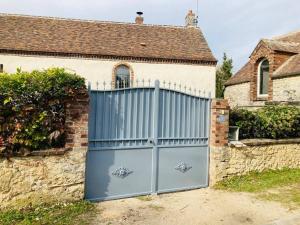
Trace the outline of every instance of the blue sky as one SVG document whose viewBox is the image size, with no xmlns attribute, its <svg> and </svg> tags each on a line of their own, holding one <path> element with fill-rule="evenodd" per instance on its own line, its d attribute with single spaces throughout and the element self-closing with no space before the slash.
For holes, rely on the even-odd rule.
<svg viewBox="0 0 300 225">
<path fill-rule="evenodd" d="M 296 30 L 300 30 L 300 0 L 232 0 L 228 1 L 222 0 L 199 0 L 199 24 L 214 54 L 220 62 L 224 51 L 233 58 L 235 71 L 239 69 L 247 60 L 251 52 L 261 38 L 268 38 Z M 91 19 L 106 21 L 134 22 L 135 11 L 144 11 L 145 23 L 154 24 L 184 25 L 184 19 L 187 12 L 190 8 L 196 11 L 197 5 L 197 0 L 41 0 L 0 0 L 0 12 L 5 13 L 9 13 L 26 14 L 44 16 L 54 16 L 70 18 Z"/>
</svg>

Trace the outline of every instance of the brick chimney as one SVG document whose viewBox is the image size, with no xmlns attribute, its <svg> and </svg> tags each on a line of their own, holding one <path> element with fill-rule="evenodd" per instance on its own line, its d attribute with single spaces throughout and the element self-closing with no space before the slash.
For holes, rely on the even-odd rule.
<svg viewBox="0 0 300 225">
<path fill-rule="evenodd" d="M 198 22 L 197 18 L 194 12 L 191 10 L 190 9 L 185 19 L 185 25 L 188 27 L 197 27 Z"/>
<path fill-rule="evenodd" d="M 138 15 L 135 20 L 135 23 L 138 24 L 143 24 L 144 22 L 144 18 L 142 17 L 143 13 L 144 12 L 137 12 L 137 16 Z"/>
</svg>

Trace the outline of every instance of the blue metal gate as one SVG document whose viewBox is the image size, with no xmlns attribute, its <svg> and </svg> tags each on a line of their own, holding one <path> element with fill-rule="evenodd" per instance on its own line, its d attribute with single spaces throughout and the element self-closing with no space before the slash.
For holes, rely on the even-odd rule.
<svg viewBox="0 0 300 225">
<path fill-rule="evenodd" d="M 147 194 L 168 192 L 198 188 L 208 186 L 209 130 L 210 98 L 202 97 L 177 91 L 159 87 L 159 82 L 155 81 L 155 87 L 128 88 L 111 90 L 90 90 L 89 139 L 89 149 L 87 155 L 85 197 L 90 200 L 101 200 L 114 199 Z"/>
</svg>

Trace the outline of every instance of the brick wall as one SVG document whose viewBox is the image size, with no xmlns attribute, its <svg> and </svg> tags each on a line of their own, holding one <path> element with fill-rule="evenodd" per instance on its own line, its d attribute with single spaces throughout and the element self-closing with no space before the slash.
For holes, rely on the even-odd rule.
<svg viewBox="0 0 300 225">
<path fill-rule="evenodd" d="M 226 146 L 228 143 L 229 120 L 229 105 L 227 100 L 223 99 L 215 99 L 212 101 L 211 112 L 211 126 L 210 145 L 212 146 L 219 147 Z"/>
<path fill-rule="evenodd" d="M 88 143 L 88 120 L 89 106 L 89 102 L 88 93 L 84 92 L 74 100 L 71 101 L 66 104 L 66 135 L 67 133 L 66 140 L 66 148 L 70 148 L 87 147 Z"/>
</svg>

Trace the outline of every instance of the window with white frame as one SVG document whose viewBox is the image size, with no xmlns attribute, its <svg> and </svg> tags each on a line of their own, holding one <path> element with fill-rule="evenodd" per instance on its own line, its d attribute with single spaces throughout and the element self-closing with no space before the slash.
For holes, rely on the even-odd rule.
<svg viewBox="0 0 300 225">
<path fill-rule="evenodd" d="M 269 63 L 267 59 L 263 59 L 259 64 L 258 69 L 258 83 L 257 81 L 258 87 L 258 96 L 266 96 L 268 95 L 269 79 Z"/>
<path fill-rule="evenodd" d="M 4 69 L 3 71 L 3 64 L 0 64 L 0 73 L 3 73 Z"/>
</svg>

